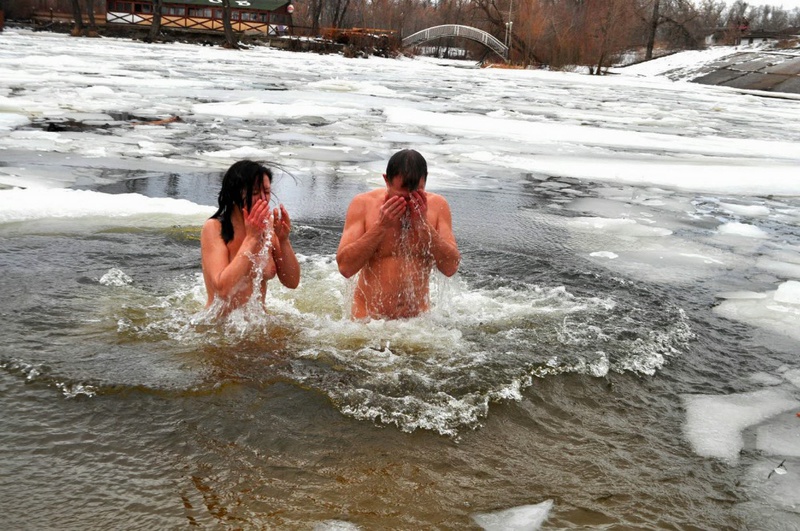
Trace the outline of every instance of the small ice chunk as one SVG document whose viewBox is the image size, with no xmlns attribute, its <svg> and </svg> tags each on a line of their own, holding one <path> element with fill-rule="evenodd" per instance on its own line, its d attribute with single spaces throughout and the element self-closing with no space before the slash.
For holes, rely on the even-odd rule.
<svg viewBox="0 0 800 531">
<path fill-rule="evenodd" d="M 788 281 L 781 284 L 778 288 L 773 297 L 773 299 L 777 302 L 792 304 L 800 304 L 800 282 L 796 281 Z"/>
<path fill-rule="evenodd" d="M 590 253 L 590 256 L 610 259 L 614 259 L 618 258 L 618 255 L 612 252 L 608 251 L 596 251 L 598 252 L 594 252 Z"/>
<path fill-rule="evenodd" d="M 4 130 L 8 131 L 20 126 L 26 125 L 31 122 L 25 115 L 12 113 L 8 112 L 0 112 L 0 131 Z"/>
<path fill-rule="evenodd" d="M 765 454 L 777 456 L 783 456 L 800 457 L 800 421 L 793 412 L 781 416 L 773 421 L 757 428 L 756 433 L 756 448 Z"/>
<path fill-rule="evenodd" d="M 719 264 L 723 266 L 724 262 L 704 255 L 693 253 L 679 253 L 680 256 L 702 260 L 706 264 Z"/>
<path fill-rule="evenodd" d="M 480 527 L 486 531 L 533 531 L 538 529 L 547 518 L 553 504 L 552 499 L 547 501 L 533 505 L 525 505 L 488 513 L 477 513 L 473 515 L 473 519 Z"/>
<path fill-rule="evenodd" d="M 792 397 L 790 393 L 782 389 L 773 388 L 753 392 L 728 395 L 682 395 L 687 413 L 684 434 L 697 454 L 703 456 L 735 461 L 744 445 L 742 431 L 748 427 L 759 423 L 785 411 L 800 407 L 800 402 Z"/>
<path fill-rule="evenodd" d="M 782 373 L 782 377 L 787 381 L 796 387 L 800 389 L 800 369 L 792 369 L 786 371 Z M 797 443 L 800 444 L 800 441 Z"/>
<path fill-rule="evenodd" d="M 767 297 L 766 293 L 757 292 L 749 291 L 740 291 L 736 292 L 722 292 L 717 294 L 717 298 L 730 299 L 764 299 Z"/>
<path fill-rule="evenodd" d="M 770 210 L 767 206 L 761 205 L 742 205 L 720 202 L 719 207 L 737 215 L 754 217 L 761 216 L 769 216 Z"/>
<path fill-rule="evenodd" d="M 800 307 L 797 303 L 775 301 L 774 297 L 777 292 L 767 292 L 763 298 L 731 298 L 723 301 L 713 309 L 714 313 L 730 319 L 745 323 L 779 334 L 792 337 L 800 341 Z M 790 288 L 784 292 L 784 297 L 791 298 L 792 292 Z"/>
<path fill-rule="evenodd" d="M 789 261 L 777 260 L 761 256 L 757 259 L 756 263 L 757 267 L 765 270 L 781 278 L 800 278 L 800 263 Z M 797 258 L 793 257 L 796 262 Z"/>
<path fill-rule="evenodd" d="M 756 226 L 744 223 L 734 222 L 726 223 L 718 227 L 717 232 L 724 235 L 731 235 L 757 239 L 763 239 L 768 237 L 767 233 Z"/>
<path fill-rule="evenodd" d="M 638 224 L 635 220 L 623 218 L 616 219 L 595 217 L 579 217 L 568 220 L 567 225 L 572 228 L 583 231 L 608 233 L 633 238 L 669 236 L 672 232 L 672 230 L 654 227 L 646 227 Z"/>
<path fill-rule="evenodd" d="M 357 531 L 361 529 L 358 525 L 350 522 L 339 520 L 328 520 L 326 521 L 316 523 L 313 527 L 313 531 Z"/>
<path fill-rule="evenodd" d="M 778 385 L 784 382 L 784 380 L 777 376 L 773 375 L 763 372 L 758 372 L 753 374 L 748 378 L 751 382 L 759 384 L 766 386 L 771 386 Z"/>
</svg>

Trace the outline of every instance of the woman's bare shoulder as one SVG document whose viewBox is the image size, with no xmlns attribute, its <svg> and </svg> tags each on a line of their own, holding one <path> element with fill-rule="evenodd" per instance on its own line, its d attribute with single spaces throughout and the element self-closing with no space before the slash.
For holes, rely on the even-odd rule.
<svg viewBox="0 0 800 531">
<path fill-rule="evenodd" d="M 221 223 L 219 219 L 213 218 L 208 218 L 204 223 L 201 230 L 201 238 L 207 238 L 215 236 L 215 235 L 221 237 Z"/>
</svg>

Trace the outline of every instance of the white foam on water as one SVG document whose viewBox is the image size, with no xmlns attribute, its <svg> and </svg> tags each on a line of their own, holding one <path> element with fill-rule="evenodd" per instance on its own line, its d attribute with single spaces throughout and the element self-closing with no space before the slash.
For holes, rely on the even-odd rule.
<svg viewBox="0 0 800 531">
<path fill-rule="evenodd" d="M 298 289 L 289 290 L 272 280 L 263 306 L 256 295 L 250 303 L 229 313 L 220 321 L 214 310 L 200 310 L 206 297 L 201 274 L 191 279 L 163 303 L 141 302 L 149 308 L 164 308 L 164 314 L 144 324 L 126 323 L 123 332 L 146 336 L 165 334 L 184 343 L 233 342 L 271 337 L 272 330 L 290 330 L 295 354 L 283 377 L 327 394 L 343 414 L 362 420 L 394 425 L 407 433 L 421 428 L 456 438 L 461 431 L 479 426 L 488 413 L 490 402 L 522 399 L 524 390 L 537 378 L 569 372 L 601 377 L 612 371 L 653 375 L 691 334 L 681 311 L 657 330 L 644 323 L 638 328 L 629 322 L 633 338 L 617 340 L 615 320 L 607 321 L 617 305 L 613 299 L 574 296 L 563 287 L 522 286 L 475 289 L 458 277 L 448 278 L 435 275 L 431 285 L 432 311 L 414 319 L 351 321 L 348 308 L 352 295 L 352 284 L 340 275 L 333 256 L 297 256 L 305 273 Z M 574 348 L 582 353 L 569 355 Z"/>
<path fill-rule="evenodd" d="M 746 428 L 760 423 L 776 415 L 800 407 L 800 401 L 795 398 L 790 390 L 779 388 L 771 388 L 757 391 L 728 395 L 681 395 L 686 409 L 686 421 L 683 428 L 684 434 L 695 452 L 701 456 L 721 459 L 732 462 L 737 461 L 744 444 L 742 433 Z"/>
<path fill-rule="evenodd" d="M 472 515 L 473 520 L 485 531 L 534 531 L 540 529 L 543 523 L 546 521 L 553 506 L 553 500 L 548 500 L 538 504 L 532 505 L 525 505 L 497 511 L 484 513 L 477 513 Z"/>
<path fill-rule="evenodd" d="M 800 281 L 788 281 L 781 284 L 777 290 L 758 294 L 751 293 L 744 297 L 728 297 L 712 310 L 716 313 L 725 318 L 743 322 L 756 327 L 793 338 L 800 341 Z"/>
<path fill-rule="evenodd" d="M 117 268 L 112 268 L 100 278 L 99 283 L 106 286 L 119 287 L 131 284 L 134 280 L 123 271 Z"/>
<path fill-rule="evenodd" d="M 122 218 L 135 216 L 139 220 L 145 215 L 162 214 L 161 224 L 168 223 L 176 218 L 182 218 L 193 223 L 201 223 L 213 213 L 213 207 L 199 205 L 184 199 L 162 198 L 153 198 L 138 194 L 108 194 L 92 191 L 55 188 L 40 188 L 18 189 L 0 190 L 0 223 L 28 221 L 40 219 L 81 218 L 99 217 L 106 218 Z"/>
</svg>

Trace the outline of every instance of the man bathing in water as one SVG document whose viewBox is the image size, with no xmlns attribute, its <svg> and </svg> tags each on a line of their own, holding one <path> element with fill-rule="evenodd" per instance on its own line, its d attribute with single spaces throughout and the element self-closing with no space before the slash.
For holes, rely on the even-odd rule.
<svg viewBox="0 0 800 531">
<path fill-rule="evenodd" d="M 451 213 L 448 203 L 442 196 L 426 192 L 427 165 L 425 160 L 416 150 L 403 150 L 393 155 L 389 160 L 384 178 L 386 187 L 357 195 L 348 208 L 343 232 L 336 256 L 340 272 L 348 279 L 360 271 L 352 304 L 352 317 L 356 319 L 375 318 L 395 319 L 415 316 L 429 309 L 429 276 L 434 265 L 446 276 L 452 276 L 458 269 L 460 256 L 452 229 Z"/>
<path fill-rule="evenodd" d="M 260 293 L 261 301 L 266 296 L 267 280 L 277 277 L 284 286 L 293 289 L 299 285 L 300 268 L 289 239 L 291 224 L 288 213 L 283 205 L 270 212 L 272 171 L 255 162 L 245 160 L 237 162 L 231 166 L 224 176 L 218 198 L 219 209 L 203 226 L 201 233 L 201 255 L 203 275 L 208 296 L 207 308 L 218 298 L 225 302 L 227 311 L 239 306 L 251 298 L 254 280 L 261 273 Z M 271 243 L 271 250 L 265 254 L 262 250 Z"/>
</svg>

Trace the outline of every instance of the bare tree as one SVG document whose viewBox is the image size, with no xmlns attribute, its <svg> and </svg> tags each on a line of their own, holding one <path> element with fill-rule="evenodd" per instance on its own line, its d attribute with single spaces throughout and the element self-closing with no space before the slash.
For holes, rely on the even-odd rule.
<svg viewBox="0 0 800 531">
<path fill-rule="evenodd" d="M 351 0 L 331 0 L 332 8 L 332 18 L 331 23 L 333 28 L 339 28 L 343 27 L 344 19 L 347 13 L 347 10 Z"/>
<path fill-rule="evenodd" d="M 161 18 L 163 7 L 163 0 L 153 0 L 153 15 L 150 28 L 149 35 L 149 40 L 153 41 L 157 40 L 161 30 Z"/>
<path fill-rule="evenodd" d="M 222 0 L 223 22 L 223 26 L 225 37 L 225 47 L 232 49 L 239 49 L 238 40 L 233 30 L 231 22 L 231 9 L 230 0 Z"/>
<path fill-rule="evenodd" d="M 94 0 L 85 0 L 88 22 L 88 30 L 86 34 L 91 37 L 96 37 L 99 35 L 97 29 L 94 11 Z"/>
<path fill-rule="evenodd" d="M 309 12 L 311 19 L 311 31 L 314 36 L 319 34 L 321 20 L 323 12 L 323 8 L 324 4 L 323 0 L 309 0 L 310 7 Z"/>
<path fill-rule="evenodd" d="M 660 10 L 660 0 L 653 0 L 653 8 L 648 29 L 648 35 L 646 49 L 645 60 L 652 60 L 656 34 L 660 20 L 659 8 Z"/>
<path fill-rule="evenodd" d="M 629 47 L 631 43 L 632 29 L 631 21 L 634 17 L 631 0 L 585 0 L 584 22 L 582 42 L 585 52 L 581 55 L 597 76 L 610 66 L 613 59 L 617 54 Z"/>
<path fill-rule="evenodd" d="M 71 0 L 74 21 L 74 25 L 70 35 L 75 36 L 82 36 L 84 33 L 84 28 L 82 12 L 80 4 L 80 0 Z"/>
</svg>

